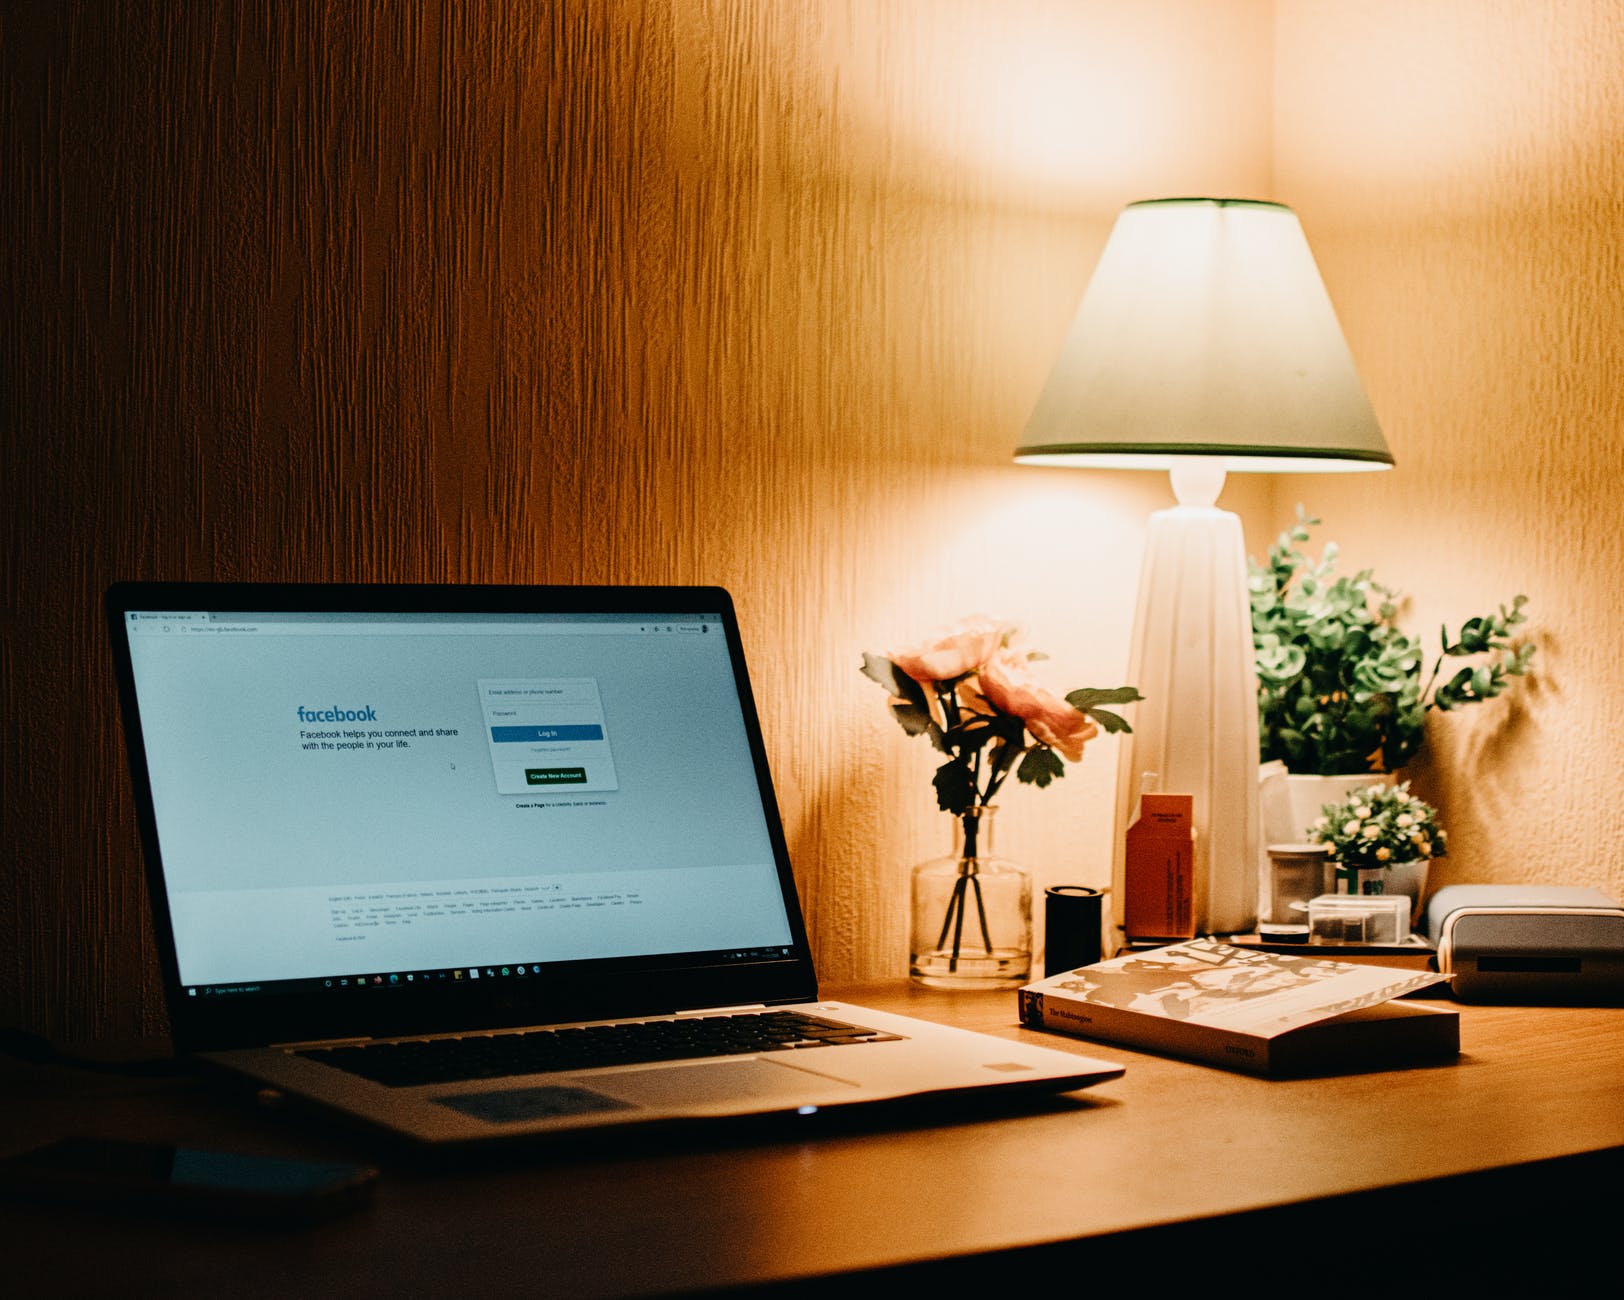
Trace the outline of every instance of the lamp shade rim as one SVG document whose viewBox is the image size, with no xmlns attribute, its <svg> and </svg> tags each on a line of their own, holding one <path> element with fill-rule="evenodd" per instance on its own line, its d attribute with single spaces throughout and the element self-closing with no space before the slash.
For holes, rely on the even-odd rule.
<svg viewBox="0 0 1624 1300">
<path fill-rule="evenodd" d="M 1289 213 L 1294 211 L 1287 205 L 1276 201 L 1244 197 L 1225 197 L 1190 195 L 1176 195 L 1138 200 L 1126 204 L 1126 209 L 1140 209 L 1169 206 L 1209 205 L 1219 207 L 1257 208 Z"/>
<path fill-rule="evenodd" d="M 1384 449 L 1325 447 L 1300 447 L 1214 443 L 1079 442 L 1024 445 L 1017 448 L 1013 459 L 1027 463 L 1087 465 L 1165 469 L 1175 460 L 1190 457 L 1207 457 L 1222 460 L 1229 471 L 1282 472 L 1281 463 L 1308 473 L 1320 470 L 1380 470 L 1394 468 L 1393 456 Z"/>
</svg>

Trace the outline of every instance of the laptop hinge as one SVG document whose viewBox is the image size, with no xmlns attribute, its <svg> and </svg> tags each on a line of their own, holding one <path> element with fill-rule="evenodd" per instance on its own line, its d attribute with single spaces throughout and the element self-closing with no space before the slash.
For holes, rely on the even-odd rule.
<svg viewBox="0 0 1624 1300">
<path fill-rule="evenodd" d="M 743 1004 L 679 1011 L 674 1014 L 679 1018 L 686 1016 L 710 1016 L 738 1012 L 762 1010 L 768 1009 L 765 1003 Z"/>
</svg>

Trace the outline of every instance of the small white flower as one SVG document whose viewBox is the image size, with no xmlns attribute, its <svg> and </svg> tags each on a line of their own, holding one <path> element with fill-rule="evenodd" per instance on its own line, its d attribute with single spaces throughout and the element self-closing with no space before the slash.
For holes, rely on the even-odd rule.
<svg viewBox="0 0 1624 1300">
<path fill-rule="evenodd" d="M 1360 828 L 1360 822 L 1356 819 L 1348 821 L 1343 827 L 1343 834 L 1351 836 L 1358 833 Z"/>
<path fill-rule="evenodd" d="M 1379 837 L 1381 832 L 1379 824 L 1374 823 L 1370 823 L 1363 828 L 1362 834 L 1363 838 L 1373 840 Z"/>
<path fill-rule="evenodd" d="M 1397 825 L 1402 828 L 1407 828 L 1413 824 L 1414 819 L 1407 813 L 1401 813 L 1396 820 Z"/>
<path fill-rule="evenodd" d="M 1369 810 L 1365 805 L 1356 803 L 1351 806 L 1350 810 L 1353 815 L 1358 818 L 1362 818 L 1368 815 Z"/>
</svg>

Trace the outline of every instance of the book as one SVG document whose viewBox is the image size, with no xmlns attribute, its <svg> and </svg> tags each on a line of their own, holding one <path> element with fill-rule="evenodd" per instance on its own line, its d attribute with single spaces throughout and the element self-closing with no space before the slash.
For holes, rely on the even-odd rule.
<svg viewBox="0 0 1624 1300">
<path fill-rule="evenodd" d="M 1438 973 L 1281 954 L 1203 938 L 1143 951 L 1137 951 L 1032 983 L 1018 991 L 1020 1018 L 1025 1025 L 1194 1060 L 1256 1075 L 1285 1076 L 1381 1069 L 1452 1060 L 1459 1054 L 1459 1014 L 1450 1009 L 1393 1000 L 1409 993 L 1448 981 Z"/>
<path fill-rule="evenodd" d="M 1340 962 L 1370 964 L 1430 971 L 1436 969 L 1436 947 L 1422 935 L 1412 934 L 1397 943 L 1386 944 L 1370 943 L 1361 944 L 1343 943 L 1333 945 L 1291 941 L 1268 935 L 1254 933 L 1228 936 L 1225 942 L 1249 950 L 1261 950 L 1286 955 L 1328 959 Z"/>
</svg>

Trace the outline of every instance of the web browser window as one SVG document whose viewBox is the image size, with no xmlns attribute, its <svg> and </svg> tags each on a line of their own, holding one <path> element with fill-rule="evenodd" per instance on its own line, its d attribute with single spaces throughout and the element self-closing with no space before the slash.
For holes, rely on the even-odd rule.
<svg viewBox="0 0 1624 1300">
<path fill-rule="evenodd" d="M 406 970 L 762 947 L 790 942 L 790 931 L 725 637 L 716 616 L 229 614 L 208 610 L 128 613 L 126 623 L 161 853 L 184 985 L 311 978 L 351 971 Z"/>
</svg>

